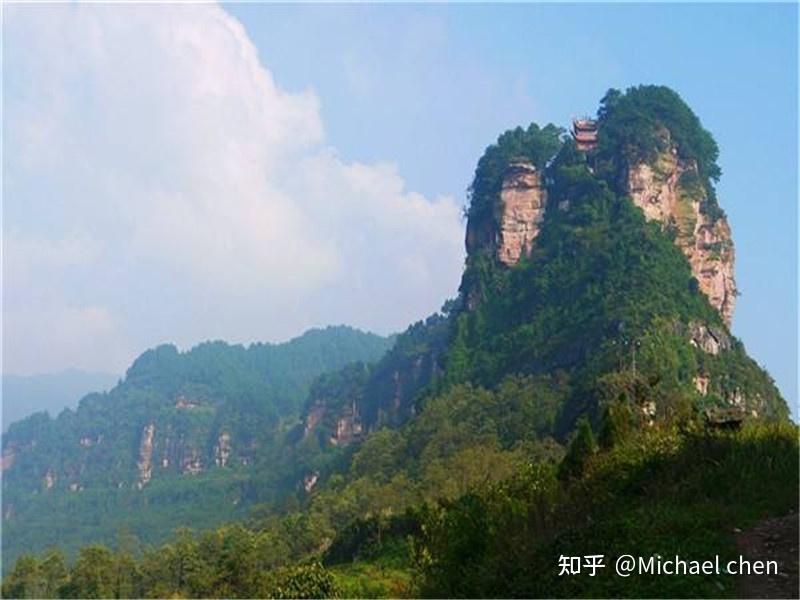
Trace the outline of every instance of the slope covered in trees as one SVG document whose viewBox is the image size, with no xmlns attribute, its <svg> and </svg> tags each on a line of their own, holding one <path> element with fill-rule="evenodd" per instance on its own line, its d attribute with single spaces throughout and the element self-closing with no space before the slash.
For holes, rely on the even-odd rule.
<svg viewBox="0 0 800 600">
<path fill-rule="evenodd" d="M 143 353 L 131 366 L 124 379 L 112 391 L 87 395 L 76 410 L 65 410 L 54 419 L 42 412 L 12 425 L 3 437 L 3 555 L 6 562 L 25 550 L 39 549 L 57 542 L 69 549 L 93 541 L 112 541 L 123 530 L 147 540 L 159 539 L 181 524 L 204 522 L 210 525 L 245 514 L 248 504 L 277 497 L 296 481 L 272 462 L 286 433 L 296 421 L 313 378 L 356 360 L 374 361 L 388 349 L 392 340 L 345 327 L 333 327 L 312 331 L 283 344 L 256 344 L 246 347 L 210 341 L 183 353 L 168 344 Z"/>
</svg>

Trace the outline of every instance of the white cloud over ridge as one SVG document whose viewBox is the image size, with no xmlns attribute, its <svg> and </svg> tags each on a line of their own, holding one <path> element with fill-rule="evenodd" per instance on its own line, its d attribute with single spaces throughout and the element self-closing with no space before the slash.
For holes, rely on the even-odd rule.
<svg viewBox="0 0 800 600">
<path fill-rule="evenodd" d="M 434 310 L 455 290 L 462 260 L 463 235 L 458 204 L 451 198 L 430 199 L 408 190 L 394 165 L 352 162 L 341 157 L 325 140 L 319 100 L 313 92 L 291 93 L 281 89 L 261 62 L 242 25 L 218 6 L 51 5 L 46 7 L 14 6 L 6 10 L 4 242 L 4 368 L 10 372 L 35 372 L 71 367 L 120 370 L 135 354 L 156 343 L 173 340 L 184 346 L 215 337 L 236 341 L 286 338 L 314 325 L 343 322 L 388 333 Z"/>
</svg>

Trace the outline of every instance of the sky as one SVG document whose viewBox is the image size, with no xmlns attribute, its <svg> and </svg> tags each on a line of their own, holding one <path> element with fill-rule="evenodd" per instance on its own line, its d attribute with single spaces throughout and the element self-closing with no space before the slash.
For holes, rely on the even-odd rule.
<svg viewBox="0 0 800 600">
<path fill-rule="evenodd" d="M 666 84 L 680 93 L 719 142 L 723 175 L 717 190 L 734 232 L 739 297 L 732 329 L 757 361 L 768 368 L 791 404 L 797 403 L 797 5 L 630 5 L 228 5 L 6 5 L 3 38 L 3 368 L 6 373 L 31 374 L 74 368 L 122 373 L 140 351 L 166 341 L 187 348 L 208 338 L 240 342 L 285 340 L 312 326 L 345 323 L 381 333 L 395 332 L 437 310 L 457 289 L 463 261 L 463 203 L 477 159 L 504 129 L 536 122 L 566 126 L 572 116 L 594 113 L 605 90 L 645 83 Z"/>
</svg>

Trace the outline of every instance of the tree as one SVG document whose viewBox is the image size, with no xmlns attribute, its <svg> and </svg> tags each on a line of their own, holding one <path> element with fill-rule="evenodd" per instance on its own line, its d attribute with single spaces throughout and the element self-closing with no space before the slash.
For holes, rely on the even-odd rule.
<svg viewBox="0 0 800 600">
<path fill-rule="evenodd" d="M 118 577 L 114 557 L 109 549 L 101 545 L 90 545 L 81 549 L 70 574 L 70 580 L 65 589 L 65 596 L 73 598 L 85 598 L 89 599 L 104 598 L 110 598 L 116 595 Z"/>
<path fill-rule="evenodd" d="M 39 562 L 36 557 L 29 555 L 23 555 L 16 562 L 11 572 L 3 579 L 2 590 L 2 596 L 5 598 L 36 598 L 43 597 L 43 584 L 40 572 Z"/>
<path fill-rule="evenodd" d="M 567 453 L 562 462 L 559 469 L 559 477 L 562 479 L 569 479 L 577 477 L 581 475 L 589 458 L 597 451 L 597 446 L 591 425 L 586 417 L 582 416 L 578 422 L 576 434 L 569 447 Z"/>
<path fill-rule="evenodd" d="M 46 550 L 41 560 L 40 567 L 41 576 L 43 583 L 42 593 L 41 598 L 57 598 L 61 596 L 61 590 L 63 586 L 67 584 L 69 579 L 68 572 L 62 552 L 57 548 L 51 548 Z"/>
</svg>

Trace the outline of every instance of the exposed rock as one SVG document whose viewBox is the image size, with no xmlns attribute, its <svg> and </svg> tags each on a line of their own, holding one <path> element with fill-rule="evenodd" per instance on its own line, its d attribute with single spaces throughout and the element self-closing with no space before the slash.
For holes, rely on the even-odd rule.
<svg viewBox="0 0 800 600">
<path fill-rule="evenodd" d="M 499 261 L 507 266 L 512 266 L 518 263 L 521 258 L 529 256 L 533 246 L 533 242 L 539 232 L 539 226 L 544 217 L 546 201 L 546 191 L 542 185 L 540 175 L 532 163 L 521 161 L 510 163 L 501 189 L 496 247 L 496 256 Z"/>
<path fill-rule="evenodd" d="M 356 401 L 354 399 L 336 421 L 336 428 L 329 441 L 332 445 L 341 446 L 346 446 L 359 439 L 364 432 L 362 423 L 359 415 Z"/>
<path fill-rule="evenodd" d="M 13 465 L 15 458 L 15 452 L 13 448 L 7 448 L 3 450 L 2 457 L 0 460 L 0 471 L 4 471 L 8 469 Z"/>
<path fill-rule="evenodd" d="M 350 444 L 362 435 L 363 429 L 361 424 L 356 415 L 348 415 L 338 419 L 336 425 L 336 430 L 330 440 L 331 444 L 338 446 L 345 446 Z"/>
<path fill-rule="evenodd" d="M 700 395 L 704 396 L 708 396 L 708 390 L 710 381 L 708 377 L 699 374 L 694 377 L 693 381 L 695 386 L 695 387 Z"/>
<path fill-rule="evenodd" d="M 737 291 L 734 279 L 734 251 L 730 228 L 725 217 L 712 218 L 701 210 L 701 205 L 706 201 L 705 191 L 698 181 L 697 164 L 680 160 L 673 144 L 670 151 L 662 152 L 654 163 L 636 163 L 629 169 L 626 183 L 628 192 L 634 203 L 642 209 L 647 219 L 660 221 L 665 227 L 674 228 L 676 235 L 676 243 L 688 259 L 700 289 L 708 297 L 709 301 L 720 313 L 727 324 L 731 323 Z"/>
<path fill-rule="evenodd" d="M 303 438 L 305 439 L 315 428 L 322 418 L 325 412 L 325 406 L 318 404 L 311 409 L 305 419 L 304 425 Z"/>
<path fill-rule="evenodd" d="M 198 451 L 195 449 L 191 449 L 186 457 L 185 456 L 182 462 L 182 472 L 185 474 L 190 474 L 195 475 L 202 472 L 202 461 Z"/>
<path fill-rule="evenodd" d="M 645 422 L 648 426 L 653 426 L 657 412 L 657 406 L 655 401 L 651 400 L 646 400 L 641 406 L 641 411 L 644 418 Z"/>
<path fill-rule="evenodd" d="M 716 356 L 721 351 L 729 349 L 731 344 L 730 336 L 720 328 L 706 325 L 693 320 L 689 325 L 690 343 L 707 353 Z"/>
<path fill-rule="evenodd" d="M 744 409 L 746 402 L 746 400 L 741 390 L 737 388 L 733 390 L 733 391 L 726 395 L 726 400 L 729 405 L 737 408 Z"/>
<path fill-rule="evenodd" d="M 308 474 L 304 477 L 303 484 L 304 489 L 306 493 L 310 493 L 318 481 L 319 477 L 319 472 L 313 472 Z"/>
<path fill-rule="evenodd" d="M 43 479 L 44 486 L 46 490 L 52 489 L 56 481 L 56 477 L 52 470 L 48 469 Z"/>
<path fill-rule="evenodd" d="M 201 405 L 197 402 L 189 399 L 182 395 L 179 395 L 176 399 L 175 408 L 180 409 L 193 409 L 198 407 Z"/>
<path fill-rule="evenodd" d="M 139 459 L 137 464 L 138 472 L 138 481 L 137 486 L 141 489 L 149 482 L 152 477 L 152 465 L 153 443 L 155 432 L 155 424 L 151 421 L 143 429 L 141 437 L 139 453 Z"/>
<path fill-rule="evenodd" d="M 227 432 L 221 432 L 214 450 L 215 459 L 215 464 L 219 467 L 225 467 L 227 464 L 231 453 L 230 434 Z"/>
</svg>

